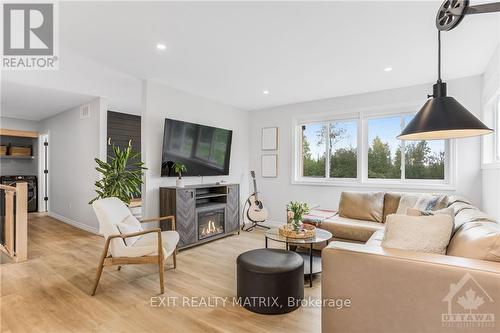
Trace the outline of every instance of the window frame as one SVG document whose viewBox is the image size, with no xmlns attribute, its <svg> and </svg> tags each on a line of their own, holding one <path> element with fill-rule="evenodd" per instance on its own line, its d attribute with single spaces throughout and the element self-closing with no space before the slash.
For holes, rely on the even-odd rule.
<svg viewBox="0 0 500 333">
<path fill-rule="evenodd" d="M 500 136 L 499 132 L 500 128 L 500 95 L 498 96 L 497 96 L 493 111 L 493 119 L 494 125 L 493 127 L 495 139 L 494 140 L 494 150 L 493 154 L 495 163 L 500 163 Z"/>
<path fill-rule="evenodd" d="M 362 187 L 385 188 L 412 189 L 454 190 L 456 178 L 456 145 L 454 139 L 445 140 L 445 171 L 443 180 L 431 179 L 405 179 L 405 154 L 402 154 L 401 179 L 382 179 L 368 178 L 368 151 L 369 147 L 368 136 L 368 120 L 387 117 L 414 115 L 423 102 L 419 101 L 411 104 L 353 110 L 342 114 L 336 114 L 332 112 L 320 114 L 299 116 L 292 118 L 293 147 L 292 152 L 292 184 L 327 186 Z M 318 178 L 302 176 L 303 167 L 302 150 L 302 126 L 321 123 L 331 123 L 341 121 L 357 121 L 357 178 L 339 178 L 329 177 L 329 165 L 330 157 L 329 140 L 327 140 L 327 155 L 325 177 Z"/>
<path fill-rule="evenodd" d="M 496 169 L 500 168 L 500 94 L 500 90 L 484 104 L 482 112 L 482 119 L 486 125 L 494 130 L 493 134 L 482 136 L 481 141 L 481 151 L 482 169 Z"/>
</svg>

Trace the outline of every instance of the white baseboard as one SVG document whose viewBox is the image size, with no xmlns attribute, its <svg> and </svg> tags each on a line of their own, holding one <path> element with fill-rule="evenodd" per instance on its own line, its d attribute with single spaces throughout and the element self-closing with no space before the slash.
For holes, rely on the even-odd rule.
<svg viewBox="0 0 500 333">
<path fill-rule="evenodd" d="M 79 222 L 68 218 L 53 212 L 48 212 L 48 215 L 53 218 L 62 222 L 70 225 L 75 227 L 89 232 L 94 234 L 99 235 L 98 229 Z"/>
</svg>

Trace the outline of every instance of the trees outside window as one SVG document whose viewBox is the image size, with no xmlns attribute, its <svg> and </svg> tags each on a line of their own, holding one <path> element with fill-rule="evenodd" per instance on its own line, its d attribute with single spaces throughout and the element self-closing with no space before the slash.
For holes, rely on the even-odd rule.
<svg viewBox="0 0 500 333">
<path fill-rule="evenodd" d="M 366 139 L 365 143 L 368 147 L 365 151 L 365 168 L 363 172 L 368 179 L 388 179 L 399 180 L 403 179 L 416 180 L 445 180 L 446 158 L 446 140 L 424 141 L 399 141 L 397 137 L 406 124 L 413 119 L 413 115 L 398 115 L 366 119 Z M 358 165 L 361 161 L 358 151 L 358 120 L 341 120 L 327 122 L 301 125 L 302 177 L 309 177 L 331 179 L 358 179 Z"/>
<path fill-rule="evenodd" d="M 325 177 L 326 173 L 325 165 L 326 157 L 326 142 L 324 138 L 326 131 L 326 125 L 321 124 L 302 125 L 302 152 L 303 174 L 304 177 Z"/>
<path fill-rule="evenodd" d="M 328 174 L 330 178 L 357 178 L 357 121 L 343 121 L 324 124 L 311 124 L 302 126 L 302 177 L 324 177 Z"/>
<path fill-rule="evenodd" d="M 368 177 L 378 179 L 402 179 L 402 158 L 401 151 L 405 150 L 404 161 L 404 179 L 433 179 L 444 180 L 445 176 L 445 140 L 427 141 L 400 141 L 396 138 L 406 124 L 412 120 L 413 115 L 410 116 L 401 116 L 370 119 L 368 122 L 369 140 L 368 161 Z"/>
</svg>

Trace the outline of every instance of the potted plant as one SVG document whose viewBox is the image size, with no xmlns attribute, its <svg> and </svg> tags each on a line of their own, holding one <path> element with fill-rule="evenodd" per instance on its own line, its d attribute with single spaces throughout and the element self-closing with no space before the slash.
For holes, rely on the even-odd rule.
<svg viewBox="0 0 500 333">
<path fill-rule="evenodd" d="M 178 176 L 176 180 L 176 186 L 181 188 L 184 187 L 184 181 L 182 178 L 182 174 L 183 172 L 187 172 L 187 169 L 185 165 L 179 162 L 175 162 L 173 166 L 173 169 L 174 171 Z"/>
<path fill-rule="evenodd" d="M 116 197 L 123 201 L 128 207 L 132 198 L 140 197 L 141 193 L 141 187 L 143 183 L 142 177 L 144 173 L 143 170 L 147 169 L 140 160 L 140 153 L 133 152 L 130 141 L 126 149 L 121 149 L 113 144 L 112 149 L 115 156 L 110 156 L 110 161 L 106 162 L 99 159 L 95 158 L 97 165 L 96 170 L 102 175 L 101 179 L 95 182 L 97 196 L 88 203 L 91 204 L 96 200 L 109 197 Z M 131 209 L 133 215 L 139 214 Z M 141 206 L 136 208 L 141 209 Z"/>
<path fill-rule="evenodd" d="M 307 214 L 310 210 L 308 204 L 297 201 L 291 201 L 287 206 L 288 223 L 292 223 L 291 224 L 292 227 L 295 232 L 299 232 L 302 231 L 302 225 L 303 215 Z"/>
</svg>

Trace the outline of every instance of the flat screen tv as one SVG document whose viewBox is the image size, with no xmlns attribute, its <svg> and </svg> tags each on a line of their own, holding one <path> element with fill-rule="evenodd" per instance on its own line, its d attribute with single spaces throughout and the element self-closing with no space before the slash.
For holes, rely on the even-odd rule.
<svg viewBox="0 0 500 333">
<path fill-rule="evenodd" d="M 185 165 L 187 170 L 182 176 L 211 176 L 228 175 L 231 149 L 232 131 L 225 129 L 207 126 L 170 119 L 165 119 L 162 157 L 161 176 L 166 177 L 175 177 L 176 175 L 172 168 L 174 162 L 179 162 Z"/>
</svg>

